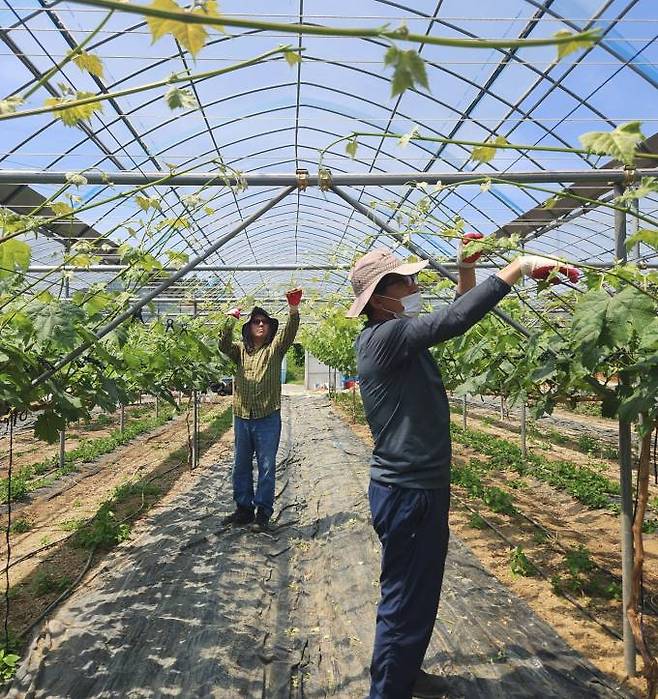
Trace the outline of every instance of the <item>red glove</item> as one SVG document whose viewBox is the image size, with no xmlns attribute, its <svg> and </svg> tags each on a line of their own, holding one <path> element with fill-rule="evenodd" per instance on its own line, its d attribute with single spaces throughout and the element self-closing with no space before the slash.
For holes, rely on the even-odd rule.
<svg viewBox="0 0 658 699">
<path fill-rule="evenodd" d="M 551 283 L 555 284 L 567 281 L 571 283 L 577 283 L 582 273 L 576 268 L 562 263 L 556 260 L 544 257 L 533 255 L 523 255 L 518 258 L 520 263 L 521 270 L 524 275 L 536 280 L 546 280 L 554 271 L 562 275 L 565 279 L 554 275 L 550 280 Z"/>
<path fill-rule="evenodd" d="M 458 248 L 457 261 L 458 267 L 467 268 L 473 267 L 482 254 L 482 251 L 466 256 L 465 253 L 468 246 L 468 241 L 473 240 L 479 240 L 485 237 L 483 234 L 475 232 L 469 232 L 464 235 L 461 240 Z"/>
<path fill-rule="evenodd" d="M 228 316 L 231 316 L 237 319 L 240 319 L 241 315 L 241 309 L 237 307 L 230 309 L 227 313 Z"/>
<path fill-rule="evenodd" d="M 286 296 L 289 305 L 295 307 L 299 305 L 302 297 L 303 291 L 300 287 L 286 292 Z"/>
</svg>

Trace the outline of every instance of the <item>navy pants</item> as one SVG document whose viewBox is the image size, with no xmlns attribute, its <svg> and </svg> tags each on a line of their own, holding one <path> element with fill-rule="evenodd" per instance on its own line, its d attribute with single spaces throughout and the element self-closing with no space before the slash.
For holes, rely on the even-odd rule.
<svg viewBox="0 0 658 699">
<path fill-rule="evenodd" d="M 256 507 L 264 511 L 268 517 L 272 515 L 275 492 L 276 459 L 281 433 L 281 412 L 277 410 L 266 417 L 247 419 L 234 417 L 234 426 L 235 458 L 233 472 L 233 482 L 234 500 L 239 507 L 249 508 Z M 253 480 L 253 459 L 255 453 L 258 470 L 258 479 L 255 495 Z"/>
<path fill-rule="evenodd" d="M 371 665 L 371 687 L 369 699 L 409 699 L 429 643 L 438 609 L 449 537 L 448 517 L 450 501 L 450 487 L 433 490 L 410 489 L 387 485 L 371 480 L 369 488 L 369 499 L 373 524 L 382 545 L 382 561 L 380 581 L 381 596 L 377 612 L 375 641 Z"/>
</svg>

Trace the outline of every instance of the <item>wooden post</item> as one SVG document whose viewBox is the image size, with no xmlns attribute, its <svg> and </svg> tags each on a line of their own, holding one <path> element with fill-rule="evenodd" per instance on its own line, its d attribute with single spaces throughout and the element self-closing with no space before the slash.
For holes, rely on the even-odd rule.
<svg viewBox="0 0 658 699">
<path fill-rule="evenodd" d="M 120 409 L 120 431 L 122 435 L 125 431 L 126 422 L 125 407 L 122 403 Z"/>
</svg>

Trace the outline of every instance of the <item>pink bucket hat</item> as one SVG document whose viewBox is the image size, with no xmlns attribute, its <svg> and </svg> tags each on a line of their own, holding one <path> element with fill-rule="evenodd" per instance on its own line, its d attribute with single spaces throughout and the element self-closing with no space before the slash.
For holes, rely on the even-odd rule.
<svg viewBox="0 0 658 699">
<path fill-rule="evenodd" d="M 358 317 L 362 312 L 380 280 L 388 274 L 393 273 L 401 275 L 409 275 L 418 273 L 428 265 L 428 260 L 415 263 L 403 263 L 388 250 L 376 249 L 369 252 L 360 258 L 350 272 L 349 277 L 356 298 L 346 314 L 347 317 Z"/>
</svg>

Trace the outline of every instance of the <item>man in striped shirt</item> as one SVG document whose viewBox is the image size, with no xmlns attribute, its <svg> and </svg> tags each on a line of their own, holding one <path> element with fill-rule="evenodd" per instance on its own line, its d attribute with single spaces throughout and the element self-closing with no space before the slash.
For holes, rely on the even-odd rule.
<svg viewBox="0 0 658 699">
<path fill-rule="evenodd" d="M 233 494 L 237 509 L 225 518 L 222 523 L 240 525 L 254 522 L 257 530 L 266 530 L 273 511 L 275 484 L 276 458 L 281 432 L 281 365 L 286 352 L 293 344 L 299 325 L 299 306 L 302 294 L 302 289 L 295 289 L 285 293 L 289 306 L 289 317 L 283 332 L 277 335 L 278 321 L 258 306 L 254 307 L 247 322 L 242 326 L 242 342 L 233 342 L 234 319 L 240 319 L 240 309 L 236 308 L 228 312 L 229 317 L 220 338 L 219 349 L 236 363 L 236 370 L 233 387 L 234 437 L 235 449 L 233 475 Z M 258 468 L 258 478 L 255 494 L 253 480 L 253 459 L 255 452 Z"/>
</svg>

